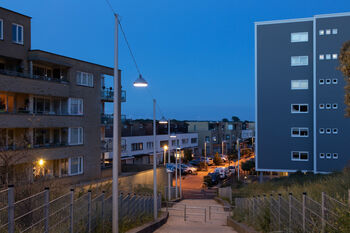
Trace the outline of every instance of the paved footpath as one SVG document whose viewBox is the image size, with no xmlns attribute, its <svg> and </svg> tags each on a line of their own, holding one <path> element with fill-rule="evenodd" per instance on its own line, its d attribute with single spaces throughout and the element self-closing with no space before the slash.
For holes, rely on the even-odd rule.
<svg viewBox="0 0 350 233">
<path fill-rule="evenodd" d="M 230 212 L 213 215 L 211 220 L 209 220 L 209 205 L 216 206 L 220 205 L 216 201 L 209 199 L 188 199 L 180 202 L 172 207 L 181 209 L 185 203 L 189 208 L 190 206 L 195 207 L 206 208 L 207 216 L 206 222 L 204 222 L 204 214 L 201 216 L 194 216 L 196 210 L 194 208 L 192 214 L 188 208 L 188 220 L 184 221 L 182 210 L 178 213 L 170 212 L 169 218 L 166 224 L 165 224 L 155 232 L 158 233 L 196 233 L 194 232 L 203 233 L 214 233 L 218 232 L 223 233 L 238 233 L 230 227 L 226 225 L 226 219 Z"/>
</svg>

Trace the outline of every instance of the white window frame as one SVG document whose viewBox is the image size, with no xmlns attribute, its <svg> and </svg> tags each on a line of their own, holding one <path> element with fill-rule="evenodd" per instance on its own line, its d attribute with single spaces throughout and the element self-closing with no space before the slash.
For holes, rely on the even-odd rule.
<svg viewBox="0 0 350 233">
<path fill-rule="evenodd" d="M 323 54 L 320 54 L 319 56 L 319 60 L 324 60 L 324 58 L 325 58 Z"/>
<path fill-rule="evenodd" d="M 333 159 L 338 159 L 339 157 L 338 153 L 333 153 L 332 156 Z"/>
<path fill-rule="evenodd" d="M 291 160 L 294 161 L 309 161 L 309 152 L 307 151 L 291 151 Z M 300 157 L 301 153 L 306 153 L 307 155 L 307 159 L 301 159 Z M 299 159 L 297 159 L 293 158 L 293 153 L 295 153 L 295 152 L 299 153 Z"/>
<path fill-rule="evenodd" d="M 338 34 L 338 30 L 339 29 L 335 28 L 333 30 L 332 28 L 332 33 L 333 35 Z"/>
<path fill-rule="evenodd" d="M 327 103 L 325 107 L 327 109 L 331 109 L 332 105 L 329 103 Z"/>
<path fill-rule="evenodd" d="M 84 170 L 84 160 L 83 156 L 79 156 L 77 157 L 72 157 L 68 159 L 68 175 L 71 176 L 83 174 Z M 77 159 L 79 160 L 78 167 L 79 165 L 78 169 L 78 172 L 74 173 L 72 173 L 72 162 L 71 160 L 73 159 Z"/>
<path fill-rule="evenodd" d="M 309 113 L 309 105 L 307 104 L 291 104 L 291 113 L 294 114 L 305 114 Z M 307 111 L 305 112 L 300 112 L 300 107 L 304 105 L 307 106 Z M 299 111 L 294 111 L 293 109 L 293 105 L 298 105 L 299 107 Z"/>
<path fill-rule="evenodd" d="M 331 128 L 326 128 L 325 133 L 327 134 L 331 134 L 332 132 Z"/>
<path fill-rule="evenodd" d="M 326 60 L 331 60 L 331 54 L 326 54 L 325 57 Z"/>
<path fill-rule="evenodd" d="M 338 134 L 338 130 L 339 132 L 338 128 L 333 128 L 332 130 L 332 134 Z"/>
<path fill-rule="evenodd" d="M 324 134 L 325 133 L 325 129 L 323 128 L 319 128 L 319 132 L 320 134 Z"/>
<path fill-rule="evenodd" d="M 336 84 L 334 85 L 338 84 L 338 79 L 336 78 L 334 79 L 332 79 L 332 84 Z"/>
<path fill-rule="evenodd" d="M 304 137 L 309 137 L 309 128 L 303 127 L 292 127 L 291 130 L 291 137 Z M 301 135 L 301 131 L 304 130 L 308 133 L 307 134 L 306 136 L 305 135 Z M 296 135 L 293 134 L 293 131 L 298 131 L 298 134 Z"/>
<path fill-rule="evenodd" d="M 68 129 L 68 144 L 71 145 L 82 145 L 84 142 L 84 131 L 82 127 L 73 127 Z M 78 138 L 77 143 L 73 143 L 71 142 L 72 130 L 74 129 L 78 129 Z"/>
<path fill-rule="evenodd" d="M 331 153 L 326 153 L 326 157 L 327 159 L 331 159 L 332 155 Z"/>
<path fill-rule="evenodd" d="M 324 85 L 325 81 L 324 79 L 319 79 L 319 83 L 320 85 Z"/>
<path fill-rule="evenodd" d="M 24 29 L 23 25 L 18 24 L 14 23 L 12 23 L 12 26 L 16 26 L 16 41 L 13 40 L 13 34 L 12 37 L 12 42 L 15 43 L 23 45 L 24 43 L 24 36 L 23 38 L 24 33 Z M 18 41 L 19 36 L 17 35 L 19 35 L 18 32 L 19 32 L 18 28 L 22 28 L 21 35 L 22 41 Z"/>
<path fill-rule="evenodd" d="M 77 85 L 85 86 L 90 87 L 94 87 L 94 75 L 91 73 L 79 71 L 77 71 L 76 74 L 76 81 Z"/>
<path fill-rule="evenodd" d="M 331 79 L 326 79 L 325 83 L 328 85 L 331 84 Z"/>
<path fill-rule="evenodd" d="M 0 40 L 3 40 L 4 28 L 3 19 L 0 19 L 1 28 L 0 33 Z"/>
<path fill-rule="evenodd" d="M 332 109 L 338 109 L 338 104 L 337 103 L 333 103 L 332 105 Z"/>
<path fill-rule="evenodd" d="M 325 158 L 325 153 L 320 153 L 319 156 L 322 160 L 323 159 Z"/>
<path fill-rule="evenodd" d="M 332 59 L 334 59 L 334 60 L 338 59 L 338 54 L 334 53 L 333 55 L 332 53 Z"/>
<path fill-rule="evenodd" d="M 322 103 L 320 104 L 319 105 L 319 109 L 324 109 L 325 107 L 326 106 Z"/>
<path fill-rule="evenodd" d="M 331 29 L 326 29 L 325 33 L 326 35 L 330 35 L 331 33 Z"/>
<path fill-rule="evenodd" d="M 308 42 L 308 32 L 294 32 L 296 33 L 291 33 L 291 41 L 292 43 L 301 42 Z"/>
<path fill-rule="evenodd" d="M 319 30 L 319 35 L 322 36 L 325 34 L 324 30 Z"/>
<path fill-rule="evenodd" d="M 308 88 L 308 80 L 291 80 L 291 90 L 307 90 Z"/>
<path fill-rule="evenodd" d="M 308 56 L 291 56 L 291 66 L 308 66 Z M 306 57 L 306 63 L 302 63 L 302 61 L 301 63 L 302 59 L 305 59 Z M 296 58 L 299 61 L 297 62 L 292 63 L 294 62 L 292 61 L 295 61 Z"/>
<path fill-rule="evenodd" d="M 84 102 L 82 98 L 69 98 L 68 101 L 68 114 L 71 115 L 83 115 L 84 113 Z M 77 101 L 78 102 L 73 104 L 78 104 L 78 111 L 77 113 L 73 113 L 72 110 L 72 106 L 73 102 Z"/>
</svg>

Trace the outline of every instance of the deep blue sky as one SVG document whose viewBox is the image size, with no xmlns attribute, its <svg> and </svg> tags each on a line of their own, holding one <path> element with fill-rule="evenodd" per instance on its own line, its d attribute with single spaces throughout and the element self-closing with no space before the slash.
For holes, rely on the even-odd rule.
<svg viewBox="0 0 350 233">
<path fill-rule="evenodd" d="M 227 0 L 110 0 L 114 8 L 121 16 L 123 26 L 134 52 L 142 73 L 150 84 L 149 90 L 158 101 L 162 112 L 167 117 L 179 119 L 206 120 L 217 120 L 235 115 L 243 119 L 254 120 L 254 22 L 258 21 L 302 17 L 310 17 L 316 14 L 333 13 L 350 11 L 349 0 L 296 0 L 290 1 L 282 0 L 247 0 L 243 1 Z M 113 66 L 113 53 L 114 17 L 105 0 L 2 0 L 0 6 L 28 15 L 32 17 L 32 48 L 44 50 L 108 66 Z M 132 87 L 132 83 L 138 76 L 124 41 L 120 36 L 119 67 L 123 70 L 122 83 L 127 92 L 127 102 L 123 104 L 123 112 L 130 118 L 152 118 L 152 101 L 148 91 Z"/>
</svg>

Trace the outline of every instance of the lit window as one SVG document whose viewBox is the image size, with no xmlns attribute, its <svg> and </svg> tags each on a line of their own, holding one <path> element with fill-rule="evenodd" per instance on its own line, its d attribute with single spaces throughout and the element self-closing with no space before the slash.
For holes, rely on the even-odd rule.
<svg viewBox="0 0 350 233">
<path fill-rule="evenodd" d="M 308 152 L 300 151 L 292 151 L 291 154 L 291 160 L 296 161 L 308 161 L 308 154 L 309 154 Z"/>
<path fill-rule="evenodd" d="M 319 155 L 321 159 L 325 158 L 325 154 L 324 153 L 320 153 Z"/>
<path fill-rule="evenodd" d="M 79 127 L 75 128 L 69 128 L 68 135 L 69 146 L 70 145 L 79 145 L 83 144 L 83 128 Z"/>
<path fill-rule="evenodd" d="M 338 29 L 332 29 L 332 34 L 337 34 L 338 33 Z"/>
<path fill-rule="evenodd" d="M 307 42 L 308 40 L 308 32 L 300 32 L 296 33 L 291 33 L 291 42 Z"/>
<path fill-rule="evenodd" d="M 324 84 L 324 79 L 319 79 L 319 84 L 322 85 Z"/>
<path fill-rule="evenodd" d="M 331 134 L 331 129 L 329 128 L 326 129 L 326 134 Z"/>
<path fill-rule="evenodd" d="M 4 20 L 0 19 L 0 38 L 2 41 L 3 37 L 3 21 Z"/>
<path fill-rule="evenodd" d="M 331 29 L 327 29 L 326 31 L 326 35 L 330 35 L 331 33 Z"/>
<path fill-rule="evenodd" d="M 333 79 L 332 82 L 334 84 L 338 84 L 338 79 Z"/>
<path fill-rule="evenodd" d="M 331 84 L 331 79 L 326 79 L 326 84 Z"/>
<path fill-rule="evenodd" d="M 319 35 L 322 35 L 320 36 L 324 35 L 324 30 L 319 30 Z"/>
<path fill-rule="evenodd" d="M 23 44 L 23 26 L 21 25 L 16 24 L 12 24 L 12 41 L 15 43 L 19 44 Z"/>
<path fill-rule="evenodd" d="M 338 58 L 338 54 L 332 54 L 332 59 L 337 59 Z"/>
<path fill-rule="evenodd" d="M 333 153 L 333 159 L 338 159 L 338 153 Z"/>
<path fill-rule="evenodd" d="M 291 107 L 291 113 L 308 113 L 308 104 L 292 104 Z"/>
<path fill-rule="evenodd" d="M 93 74 L 79 71 L 77 71 L 77 80 L 76 80 L 78 85 L 86 86 L 91 87 L 93 87 L 94 86 L 93 81 Z"/>
<path fill-rule="evenodd" d="M 326 109 L 331 109 L 331 104 L 326 104 Z"/>
<path fill-rule="evenodd" d="M 319 104 L 319 109 L 324 109 L 325 105 L 324 107 L 324 104 Z"/>
<path fill-rule="evenodd" d="M 333 128 L 332 131 L 333 134 L 338 134 L 338 129 L 337 128 Z"/>
<path fill-rule="evenodd" d="M 300 128 L 294 127 L 292 128 L 291 129 L 291 136 L 294 137 L 308 137 L 308 132 L 309 134 L 308 128 Z"/>
<path fill-rule="evenodd" d="M 338 104 L 336 103 L 335 102 L 332 106 L 333 109 L 338 109 Z"/>
<path fill-rule="evenodd" d="M 304 90 L 308 89 L 308 80 L 291 80 L 291 89 L 294 90 Z"/>
<path fill-rule="evenodd" d="M 331 58 L 331 54 L 326 54 L 326 60 L 330 60 Z"/>
<path fill-rule="evenodd" d="M 79 157 L 77 157 L 69 158 L 69 175 L 75 175 L 82 174 L 83 172 L 83 157 L 81 156 Z"/>
<path fill-rule="evenodd" d="M 308 64 L 308 56 L 292 56 L 291 59 L 291 66 L 307 66 Z"/>
<path fill-rule="evenodd" d="M 331 158 L 331 153 L 326 153 L 326 158 L 329 159 Z"/>
<path fill-rule="evenodd" d="M 320 128 L 319 131 L 320 134 L 324 134 L 324 128 Z"/>
<path fill-rule="evenodd" d="M 319 60 L 324 60 L 324 55 L 322 54 L 319 55 Z"/>
</svg>

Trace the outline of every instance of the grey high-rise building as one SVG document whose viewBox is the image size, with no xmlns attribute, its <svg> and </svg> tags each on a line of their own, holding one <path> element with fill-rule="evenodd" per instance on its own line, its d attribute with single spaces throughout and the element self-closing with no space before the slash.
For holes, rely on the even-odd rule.
<svg viewBox="0 0 350 233">
<path fill-rule="evenodd" d="M 345 118 L 344 89 L 345 81 L 343 75 L 337 68 L 339 64 L 339 54 L 343 43 L 350 39 L 350 13 L 341 13 L 337 14 L 319 15 L 308 18 L 259 22 L 255 23 L 255 58 L 256 114 L 256 146 L 257 150 L 256 167 L 257 171 L 270 171 L 283 172 L 308 171 L 319 173 L 337 171 L 343 169 L 350 159 L 349 147 L 347 141 L 350 137 L 350 118 Z"/>
</svg>

